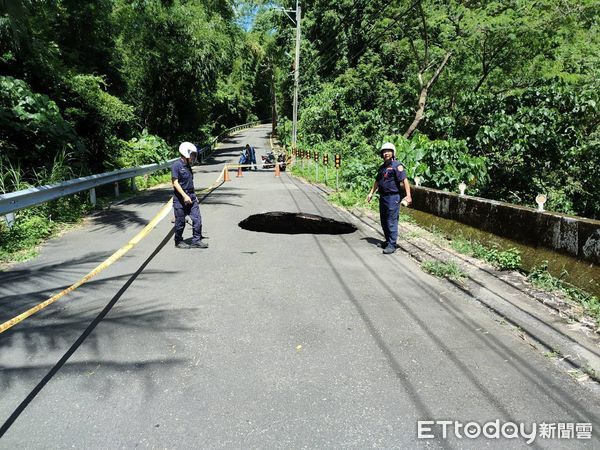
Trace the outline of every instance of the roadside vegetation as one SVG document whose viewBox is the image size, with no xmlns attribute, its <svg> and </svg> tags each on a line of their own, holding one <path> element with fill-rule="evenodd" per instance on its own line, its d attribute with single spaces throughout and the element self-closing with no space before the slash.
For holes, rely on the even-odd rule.
<svg viewBox="0 0 600 450">
<path fill-rule="evenodd" d="M 464 254 L 483 260 L 500 270 L 517 270 L 521 269 L 521 256 L 519 251 L 515 248 L 511 248 L 504 250 L 497 247 L 492 247 L 486 246 L 477 241 L 466 239 L 459 236 L 452 238 L 450 243 L 451 247 L 458 252 Z"/>
<path fill-rule="evenodd" d="M 548 271 L 548 265 L 546 261 L 532 270 L 528 275 L 528 280 L 535 286 L 543 290 L 550 292 L 561 292 L 569 299 L 580 305 L 586 313 L 593 317 L 596 321 L 597 326 L 600 328 L 600 298 L 575 287 L 552 275 Z"/>
<path fill-rule="evenodd" d="M 421 268 L 425 271 L 435 276 L 444 278 L 448 278 L 455 281 L 460 281 L 466 277 L 466 275 L 460 268 L 456 263 L 452 262 L 430 261 L 426 261 L 421 264 Z"/>
<path fill-rule="evenodd" d="M 342 187 L 365 195 L 379 161 L 377 150 L 383 141 L 394 142 L 411 181 L 417 175 L 425 186 L 457 191 L 458 183 L 466 182 L 468 194 L 535 207 L 535 196 L 540 192 L 548 195 L 547 210 L 600 219 L 600 190 L 596 189 L 600 173 L 600 56 L 600 5 L 595 1 L 563 0 L 487 2 L 375 1 L 359 6 L 354 2 L 328 0 L 304 5 L 301 79 L 298 149 L 341 154 L 343 162 Z M 289 147 L 290 121 L 281 120 L 278 133 Z M 289 43 L 290 31 L 282 28 L 276 39 Z M 291 101 L 286 96 L 283 108 L 289 118 Z"/>
</svg>

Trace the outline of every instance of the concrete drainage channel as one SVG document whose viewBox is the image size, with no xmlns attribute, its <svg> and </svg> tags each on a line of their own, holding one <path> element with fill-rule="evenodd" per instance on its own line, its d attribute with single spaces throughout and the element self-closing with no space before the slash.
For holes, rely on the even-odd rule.
<svg viewBox="0 0 600 450">
<path fill-rule="evenodd" d="M 238 224 L 240 228 L 250 231 L 280 234 L 329 234 L 333 235 L 348 234 L 355 232 L 358 229 L 352 224 L 316 215 L 304 213 L 296 213 L 276 211 L 252 215 L 242 221 Z"/>
</svg>

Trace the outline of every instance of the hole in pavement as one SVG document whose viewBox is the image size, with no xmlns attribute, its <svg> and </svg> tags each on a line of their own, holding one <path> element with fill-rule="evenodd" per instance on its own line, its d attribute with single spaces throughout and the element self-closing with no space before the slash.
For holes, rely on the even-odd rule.
<svg viewBox="0 0 600 450">
<path fill-rule="evenodd" d="M 333 234 L 333 235 L 353 233 L 357 228 L 353 225 L 347 222 L 342 222 L 316 215 L 304 213 L 278 212 L 268 212 L 249 216 L 238 224 L 242 229 L 260 232 L 284 234 Z"/>
</svg>

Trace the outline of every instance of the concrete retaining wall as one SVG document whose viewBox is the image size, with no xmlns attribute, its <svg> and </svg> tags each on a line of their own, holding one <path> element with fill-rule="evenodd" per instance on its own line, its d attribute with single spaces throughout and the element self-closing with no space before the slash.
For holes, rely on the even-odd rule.
<svg viewBox="0 0 600 450">
<path fill-rule="evenodd" d="M 540 212 L 533 208 L 518 206 L 507 203 L 452 193 L 418 186 L 412 186 L 413 208 L 425 212 L 453 220 L 532 246 L 541 246 L 574 256 L 595 263 L 600 263 L 600 221 L 548 212 Z"/>
</svg>

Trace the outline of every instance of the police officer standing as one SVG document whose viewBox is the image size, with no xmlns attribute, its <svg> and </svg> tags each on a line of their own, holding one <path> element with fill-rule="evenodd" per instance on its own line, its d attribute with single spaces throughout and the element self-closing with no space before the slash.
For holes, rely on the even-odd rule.
<svg viewBox="0 0 600 450">
<path fill-rule="evenodd" d="M 248 164 L 249 164 L 254 167 L 255 172 L 257 170 L 256 159 L 256 155 L 254 147 L 248 144 L 246 144 L 247 165 Z"/>
<path fill-rule="evenodd" d="M 183 142 L 179 147 L 180 158 L 172 165 L 172 182 L 174 189 L 173 203 L 175 218 L 174 233 L 175 246 L 180 249 L 199 248 L 207 248 L 208 244 L 202 241 L 202 223 L 198 200 L 195 194 L 193 180 L 193 174 L 191 165 L 197 154 L 197 149 L 191 142 Z M 186 222 L 186 216 L 189 216 L 192 222 L 192 227 L 193 235 L 191 245 L 183 242 L 183 233 Z"/>
<path fill-rule="evenodd" d="M 403 165 L 395 160 L 395 148 L 394 144 L 388 142 L 383 144 L 380 150 L 384 163 L 379 167 L 375 182 L 367 197 L 367 202 L 370 202 L 375 191 L 378 190 L 380 196 L 379 201 L 380 219 L 386 241 L 382 245 L 384 254 L 393 254 L 396 250 L 396 243 L 398 232 L 398 221 L 401 201 L 400 198 L 400 183 L 404 183 L 403 184 L 406 195 L 402 201 L 403 206 L 412 203 L 411 191 Z"/>
</svg>

